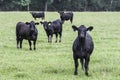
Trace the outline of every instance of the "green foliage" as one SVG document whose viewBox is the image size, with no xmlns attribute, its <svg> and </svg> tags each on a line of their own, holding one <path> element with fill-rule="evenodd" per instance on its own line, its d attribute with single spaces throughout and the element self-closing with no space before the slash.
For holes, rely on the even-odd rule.
<svg viewBox="0 0 120 80">
<path fill-rule="evenodd" d="M 27 6 L 30 10 L 35 11 L 42 11 L 46 10 L 51 11 L 49 10 L 54 11 L 62 10 L 75 11 L 120 11 L 120 0 L 1 0 L 0 2 L 1 6 L 0 4 L 0 10 L 27 10 L 26 8 Z"/>
<path fill-rule="evenodd" d="M 16 46 L 16 39 L 15 30 L 17 22 L 21 21 L 25 22 L 29 21 L 34 20 L 30 13 L 28 12 L 0 12 L 0 23 L 1 21 L 0 28 L 0 76 L 0 80 L 119 80 L 120 78 L 120 63 L 120 39 L 119 35 L 120 31 L 119 27 L 120 23 L 120 13 L 118 12 L 74 12 L 73 26 L 74 25 L 78 26 L 82 25 L 89 26 L 93 26 L 94 28 L 92 32 L 91 33 L 95 46 L 93 53 L 91 56 L 89 67 L 89 72 L 90 76 L 86 77 L 83 70 L 81 69 L 81 65 L 79 64 L 78 72 L 78 76 L 74 76 L 73 74 L 74 70 L 74 64 L 72 52 L 72 45 L 77 35 L 77 32 L 74 32 L 71 27 L 72 25 L 69 21 L 65 22 L 63 26 L 63 31 L 62 42 L 60 43 L 55 43 L 55 36 L 53 36 L 53 43 L 48 43 L 47 41 L 47 37 L 42 25 L 41 24 L 37 26 L 38 32 L 38 38 L 36 47 L 36 51 L 30 51 L 29 48 L 28 41 L 24 40 L 23 43 L 23 49 L 17 49 Z M 59 14 L 56 12 L 46 12 L 46 19 L 47 21 L 51 21 L 59 18 Z M 41 20 L 42 19 L 38 19 L 34 22 L 40 22 Z"/>
<path fill-rule="evenodd" d="M 31 0 L 12 0 L 12 3 L 22 6 L 26 6 L 30 4 L 31 2 Z"/>
<path fill-rule="evenodd" d="M 30 4 L 31 2 L 31 0 L 21 0 L 21 4 L 22 6 L 26 6 Z"/>
</svg>

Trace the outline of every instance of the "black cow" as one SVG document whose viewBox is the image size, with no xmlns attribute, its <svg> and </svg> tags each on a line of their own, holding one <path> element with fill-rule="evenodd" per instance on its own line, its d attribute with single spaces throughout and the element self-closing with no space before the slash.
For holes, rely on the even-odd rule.
<svg viewBox="0 0 120 80">
<path fill-rule="evenodd" d="M 61 20 L 64 22 L 65 20 L 67 20 L 65 21 L 70 20 L 72 24 L 73 18 L 73 13 L 71 12 L 64 12 L 62 11 L 57 13 L 61 14 L 60 15 Z"/>
<path fill-rule="evenodd" d="M 86 68 L 85 69 L 85 73 L 87 77 L 88 75 L 88 67 L 90 59 L 90 56 L 93 51 L 94 47 L 94 45 L 92 39 L 92 38 L 88 32 L 92 30 L 94 28 L 91 26 L 87 28 L 83 25 L 79 26 L 81 27 L 76 27 L 74 24 L 72 27 L 74 31 L 78 31 L 78 35 L 73 44 L 73 48 L 72 46 L 73 51 L 73 55 L 75 66 L 74 76 L 75 75 L 79 74 L 78 73 L 77 71 L 78 65 L 78 60 L 80 57 L 81 66 L 82 64 L 82 69 Z"/>
<path fill-rule="evenodd" d="M 46 32 L 48 38 L 48 42 L 52 42 L 52 39 L 54 33 L 56 36 L 56 41 L 54 42 L 57 42 L 58 36 L 59 33 L 60 38 L 59 42 L 61 42 L 62 32 L 62 26 L 63 22 L 59 19 L 56 20 L 52 22 L 46 22 L 48 21 L 41 22 L 39 23 L 43 24 L 43 26 Z"/>
<path fill-rule="evenodd" d="M 20 48 L 22 48 L 22 43 L 23 39 L 24 39 L 28 40 L 30 48 L 30 50 L 32 50 L 31 45 L 32 45 L 31 41 L 33 41 L 34 47 L 34 51 L 36 48 L 36 43 L 38 32 L 36 27 L 34 26 L 39 24 L 40 23 L 36 23 L 32 21 L 30 22 L 25 22 L 27 23 L 19 22 L 17 23 L 16 28 L 16 36 L 17 44 L 17 48 L 19 48 L 18 44 L 19 46 L 19 41 L 20 43 Z"/>
<path fill-rule="evenodd" d="M 43 12 L 30 12 L 34 19 L 36 20 L 36 18 L 40 18 L 45 19 L 45 13 Z"/>
</svg>

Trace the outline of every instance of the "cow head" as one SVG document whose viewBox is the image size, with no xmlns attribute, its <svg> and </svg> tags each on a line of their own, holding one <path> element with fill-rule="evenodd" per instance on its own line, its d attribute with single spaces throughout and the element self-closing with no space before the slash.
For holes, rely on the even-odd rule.
<svg viewBox="0 0 120 80">
<path fill-rule="evenodd" d="M 60 15 L 61 17 L 64 13 L 64 11 L 58 11 L 58 12 Z"/>
<path fill-rule="evenodd" d="M 36 14 L 34 12 L 30 12 L 31 16 L 32 15 Z"/>
<path fill-rule="evenodd" d="M 36 23 L 33 21 L 29 22 L 26 22 L 27 26 L 28 24 L 30 28 L 30 33 L 32 36 L 32 32 L 33 34 L 36 30 L 36 29 L 35 25 L 39 25 L 39 23 Z"/>
<path fill-rule="evenodd" d="M 39 23 L 43 24 L 44 29 L 47 30 L 49 25 L 51 22 L 43 21 L 45 22 L 41 22 Z"/>
<path fill-rule="evenodd" d="M 74 24 L 72 27 L 74 31 L 78 31 L 78 37 L 80 40 L 84 40 L 86 36 L 87 32 L 88 31 L 90 31 L 94 28 L 91 26 L 87 28 L 83 25 L 79 26 L 81 27 L 76 27 Z"/>
</svg>

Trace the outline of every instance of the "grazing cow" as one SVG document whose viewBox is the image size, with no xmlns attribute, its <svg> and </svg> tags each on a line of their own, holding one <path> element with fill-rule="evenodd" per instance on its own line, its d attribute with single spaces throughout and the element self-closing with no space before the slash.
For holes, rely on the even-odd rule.
<svg viewBox="0 0 120 80">
<path fill-rule="evenodd" d="M 40 23 L 36 23 L 32 21 L 30 22 L 25 22 L 27 23 L 19 22 L 17 23 L 16 28 L 16 36 L 17 44 L 17 48 L 19 48 L 18 44 L 19 46 L 19 41 L 20 43 L 20 48 L 22 48 L 22 43 L 23 39 L 24 39 L 28 40 L 30 48 L 30 50 L 32 50 L 31 45 L 32 45 L 31 41 L 33 41 L 34 47 L 34 51 L 36 48 L 36 43 L 38 32 L 36 27 L 34 26 L 39 24 Z"/>
<path fill-rule="evenodd" d="M 67 20 L 65 21 L 70 20 L 72 24 L 73 18 L 73 13 L 71 12 L 66 12 L 66 13 L 62 11 L 63 12 L 58 12 L 60 15 L 61 20 L 64 22 L 65 20 Z"/>
<path fill-rule="evenodd" d="M 40 18 L 44 19 L 45 17 L 45 16 L 44 12 L 30 12 L 34 19 L 36 20 L 36 18 Z"/>
<path fill-rule="evenodd" d="M 61 42 L 62 32 L 62 24 L 63 24 L 61 20 L 59 19 L 58 19 L 52 22 L 46 22 L 48 21 L 41 22 L 39 23 L 43 24 L 43 26 L 46 32 L 48 38 L 48 42 L 52 42 L 53 33 L 54 34 L 56 35 L 56 41 L 54 42 L 57 42 L 58 37 L 58 33 L 60 38 L 59 42 Z"/>
<path fill-rule="evenodd" d="M 73 55 L 75 66 L 74 76 L 75 75 L 79 74 L 78 73 L 77 71 L 78 65 L 78 61 L 79 57 L 80 59 L 81 64 L 82 66 L 83 71 L 85 67 L 85 73 L 87 77 L 88 75 L 88 67 L 90 59 L 90 56 L 93 51 L 94 47 L 94 45 L 92 39 L 92 38 L 88 32 L 89 31 L 90 31 L 94 28 L 91 26 L 87 28 L 83 25 L 79 26 L 81 27 L 76 27 L 74 24 L 72 27 L 74 31 L 78 31 L 78 35 L 73 44 L 73 48 L 72 46 L 73 51 Z"/>
</svg>

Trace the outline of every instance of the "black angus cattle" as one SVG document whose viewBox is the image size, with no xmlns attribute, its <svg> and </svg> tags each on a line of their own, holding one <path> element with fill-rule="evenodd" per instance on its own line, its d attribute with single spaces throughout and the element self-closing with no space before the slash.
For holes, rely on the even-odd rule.
<svg viewBox="0 0 120 80">
<path fill-rule="evenodd" d="M 81 64 L 82 66 L 83 71 L 85 67 L 85 73 L 87 77 L 88 75 L 88 67 L 90 59 L 90 56 L 93 51 L 94 47 L 94 45 L 92 39 L 92 38 L 88 32 L 89 31 L 90 31 L 94 28 L 91 26 L 87 28 L 83 25 L 79 26 L 81 27 L 76 27 L 74 24 L 72 27 L 74 31 L 78 31 L 78 35 L 73 44 L 72 51 L 73 49 L 73 55 L 75 66 L 74 76 L 75 75 L 79 74 L 78 73 L 77 71 L 78 65 L 78 61 L 79 57 L 80 59 Z"/>
<path fill-rule="evenodd" d="M 70 20 L 72 24 L 73 18 L 73 13 L 71 12 L 65 12 L 61 11 L 57 13 L 61 14 L 60 15 L 61 20 L 64 22 L 65 20 L 67 20 L 65 21 Z"/>
<path fill-rule="evenodd" d="M 45 13 L 43 12 L 30 12 L 34 19 L 36 20 L 36 18 L 40 18 L 45 19 Z"/>
<path fill-rule="evenodd" d="M 40 23 L 36 23 L 32 21 L 30 22 L 25 22 L 27 23 L 19 22 L 17 23 L 16 28 L 16 36 L 17 44 L 17 48 L 19 48 L 18 44 L 19 46 L 19 41 L 20 43 L 20 48 L 22 48 L 22 43 L 23 39 L 24 39 L 28 40 L 30 48 L 30 50 L 32 50 L 31 45 L 32 45 L 31 41 L 33 41 L 34 47 L 34 51 L 36 48 L 36 43 L 38 32 L 36 27 L 34 26 L 39 24 Z"/>
<path fill-rule="evenodd" d="M 54 33 L 56 36 L 56 41 L 54 42 L 57 42 L 58 37 L 58 33 L 60 38 L 59 42 L 61 42 L 62 32 L 62 26 L 63 22 L 59 19 L 56 20 L 52 22 L 46 22 L 48 21 L 41 22 L 39 23 L 43 24 L 44 29 L 46 32 L 48 38 L 48 42 L 52 42 L 52 39 Z"/>
</svg>

